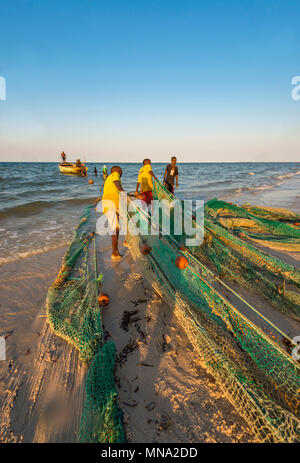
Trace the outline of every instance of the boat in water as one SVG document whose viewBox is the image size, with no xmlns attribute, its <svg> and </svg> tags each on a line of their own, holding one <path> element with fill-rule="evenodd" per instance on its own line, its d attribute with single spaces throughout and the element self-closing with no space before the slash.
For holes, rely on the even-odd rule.
<svg viewBox="0 0 300 463">
<path fill-rule="evenodd" d="M 82 163 L 79 165 L 75 163 L 65 162 L 61 162 L 58 166 L 61 173 L 66 174 L 76 175 L 87 176 L 87 173 L 88 167 L 87 167 Z"/>
</svg>

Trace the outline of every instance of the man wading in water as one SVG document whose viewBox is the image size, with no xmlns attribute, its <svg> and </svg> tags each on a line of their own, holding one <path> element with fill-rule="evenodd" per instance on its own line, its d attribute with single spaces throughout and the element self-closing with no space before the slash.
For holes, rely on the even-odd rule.
<svg viewBox="0 0 300 463">
<path fill-rule="evenodd" d="M 171 193 L 174 194 L 174 181 L 176 177 L 176 188 L 178 188 L 178 168 L 176 164 L 177 160 L 177 159 L 174 155 L 171 159 L 171 164 L 169 164 L 166 168 L 164 176 L 164 185 L 167 190 Z"/>
</svg>

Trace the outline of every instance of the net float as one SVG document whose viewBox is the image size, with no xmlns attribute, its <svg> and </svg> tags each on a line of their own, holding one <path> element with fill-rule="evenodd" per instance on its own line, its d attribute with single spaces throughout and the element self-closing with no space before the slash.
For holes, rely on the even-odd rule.
<svg viewBox="0 0 300 463">
<path fill-rule="evenodd" d="M 89 179 L 88 182 L 89 184 L 93 184 L 95 182 L 91 179 Z"/>
<path fill-rule="evenodd" d="M 175 265 L 180 269 L 185 269 L 188 265 L 188 261 L 185 257 L 181 256 L 178 256 L 175 261 Z"/>
<path fill-rule="evenodd" d="M 100 295 L 98 297 L 98 304 L 101 306 L 106 306 L 108 305 L 110 300 L 108 295 L 105 293 L 100 293 Z"/>
<path fill-rule="evenodd" d="M 140 245 L 140 250 L 141 254 L 146 255 L 150 253 L 152 249 L 147 243 L 144 243 Z"/>
</svg>

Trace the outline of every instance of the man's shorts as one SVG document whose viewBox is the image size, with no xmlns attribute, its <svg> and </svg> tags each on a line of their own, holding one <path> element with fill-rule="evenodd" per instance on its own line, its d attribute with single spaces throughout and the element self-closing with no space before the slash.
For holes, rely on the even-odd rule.
<svg viewBox="0 0 300 463">
<path fill-rule="evenodd" d="M 143 201 L 148 205 L 150 205 L 152 200 L 153 200 L 153 198 L 152 191 L 149 191 L 141 193 L 142 201 Z"/>
<path fill-rule="evenodd" d="M 118 228 L 119 230 L 119 215 L 116 211 L 115 209 L 110 209 L 104 213 L 107 218 L 108 222 L 108 226 L 111 235 L 116 234 L 116 229 Z"/>
<path fill-rule="evenodd" d="M 165 188 L 171 193 L 174 194 L 174 185 L 172 185 L 166 181 L 164 183 Z"/>
</svg>

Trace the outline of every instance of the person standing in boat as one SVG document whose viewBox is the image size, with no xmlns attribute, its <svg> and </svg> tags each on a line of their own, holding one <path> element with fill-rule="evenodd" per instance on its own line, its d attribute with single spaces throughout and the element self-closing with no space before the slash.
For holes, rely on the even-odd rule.
<svg viewBox="0 0 300 463">
<path fill-rule="evenodd" d="M 63 162 L 67 161 L 66 160 L 66 153 L 65 155 L 64 150 L 61 154 L 62 163 Z"/>
<path fill-rule="evenodd" d="M 111 173 L 105 181 L 103 189 L 102 202 L 102 211 L 107 218 L 112 238 L 112 251 L 111 260 L 117 260 L 122 258 L 122 256 L 119 252 L 118 248 L 119 236 L 119 201 L 120 193 L 124 191 L 121 182 L 122 168 L 118 166 L 113 166 L 111 169 Z M 124 242 L 125 247 L 127 242 Z"/>
<path fill-rule="evenodd" d="M 178 168 L 176 164 L 177 160 L 177 159 L 174 155 L 171 159 L 171 164 L 167 165 L 164 176 L 164 185 L 167 190 L 171 193 L 174 194 L 174 184 L 176 178 L 176 188 L 178 188 Z"/>
<path fill-rule="evenodd" d="M 152 194 L 153 186 L 152 177 L 156 178 L 152 170 L 151 161 L 150 159 L 144 159 L 143 163 L 143 167 L 139 171 L 138 178 L 135 195 L 140 198 L 148 205 L 150 205 L 153 198 Z M 140 195 L 139 192 L 139 187 L 140 189 Z"/>
</svg>

